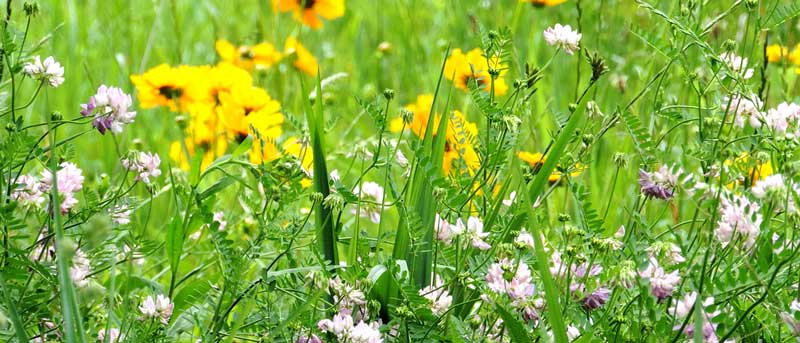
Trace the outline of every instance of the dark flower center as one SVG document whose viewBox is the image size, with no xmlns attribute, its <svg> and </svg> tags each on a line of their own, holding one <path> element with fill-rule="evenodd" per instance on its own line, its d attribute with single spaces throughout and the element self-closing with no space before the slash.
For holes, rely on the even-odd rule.
<svg viewBox="0 0 800 343">
<path fill-rule="evenodd" d="M 199 149 L 205 152 L 207 152 L 210 150 L 211 146 L 211 142 L 209 141 L 205 141 L 198 143 L 197 146 Z"/>
<path fill-rule="evenodd" d="M 183 93 L 183 90 L 179 88 L 171 86 L 163 86 L 158 88 L 158 93 L 168 99 L 176 99 L 181 97 Z"/>
<path fill-rule="evenodd" d="M 257 110 L 255 108 L 245 107 L 244 108 L 244 115 L 245 117 L 249 115 L 251 113 Z"/>
<path fill-rule="evenodd" d="M 235 141 L 238 143 L 241 143 L 247 138 L 248 134 L 244 133 L 237 133 L 235 137 Z"/>
<path fill-rule="evenodd" d="M 243 59 L 252 60 L 254 57 L 254 53 L 248 48 L 246 49 L 241 49 L 240 52 L 240 57 Z"/>
<path fill-rule="evenodd" d="M 479 89 L 485 88 L 487 84 L 487 81 L 485 77 L 481 76 L 478 74 L 474 74 L 470 75 L 465 75 L 463 79 L 464 79 L 464 82 L 467 87 L 471 84 L 473 80 L 477 83 Z"/>
<path fill-rule="evenodd" d="M 303 1 L 303 7 L 306 9 L 311 9 L 314 5 L 316 1 L 317 0 L 300 0 Z"/>
</svg>

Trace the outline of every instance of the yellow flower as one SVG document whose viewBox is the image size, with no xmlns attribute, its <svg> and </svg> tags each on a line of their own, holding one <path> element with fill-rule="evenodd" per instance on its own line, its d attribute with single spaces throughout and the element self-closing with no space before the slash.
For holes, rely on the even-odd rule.
<svg viewBox="0 0 800 343">
<path fill-rule="evenodd" d="M 273 138 L 270 137 L 268 140 L 260 139 L 254 139 L 252 148 L 249 155 L 249 159 L 251 163 L 256 164 L 260 164 L 270 162 L 280 157 L 280 153 L 275 146 Z"/>
<path fill-rule="evenodd" d="M 454 49 L 446 61 L 444 69 L 444 73 L 445 77 L 452 81 L 456 87 L 465 91 L 469 90 L 469 83 L 475 80 L 482 91 L 490 92 L 492 85 L 492 81 L 489 72 L 490 68 L 495 69 L 499 71 L 499 76 L 494 82 L 494 93 L 499 96 L 503 95 L 507 92 L 508 88 L 505 82 L 504 77 L 508 68 L 505 64 L 501 64 L 499 57 L 493 56 L 487 60 L 482 50 L 477 48 L 464 54 L 460 49 Z"/>
<path fill-rule="evenodd" d="M 294 56 L 293 66 L 299 70 L 309 75 L 316 77 L 318 72 L 318 63 L 316 58 L 294 37 L 288 37 L 285 43 L 284 53 L 288 56 Z"/>
<path fill-rule="evenodd" d="M 266 42 L 260 43 L 254 46 L 248 46 L 244 45 L 239 47 L 235 46 L 227 40 L 218 40 L 216 43 L 216 50 L 223 62 L 230 63 L 246 70 L 251 71 L 255 68 L 260 70 L 268 68 L 280 61 L 282 57 L 281 53 L 271 44 Z"/>
<path fill-rule="evenodd" d="M 271 98 L 264 89 L 250 86 L 234 88 L 230 93 L 220 93 L 220 105 L 218 109 L 222 122 L 226 129 L 240 140 L 247 136 L 250 132 L 250 126 L 254 127 L 262 137 L 277 138 L 282 132 L 281 125 L 284 119 L 280 111 L 281 107 L 279 103 Z"/>
<path fill-rule="evenodd" d="M 547 158 L 541 153 L 533 153 L 522 151 L 518 153 L 518 157 L 522 160 L 526 162 L 535 172 L 543 165 Z M 561 178 L 563 174 L 559 171 L 554 169 L 548 177 L 548 182 L 552 184 L 558 182 Z M 575 163 L 574 170 L 568 174 L 572 177 L 576 177 L 580 175 L 585 168 L 579 163 Z"/>
<path fill-rule="evenodd" d="M 747 154 L 747 152 L 732 160 L 725 160 L 723 164 L 726 167 L 732 167 L 735 172 L 746 173 L 744 183 L 740 181 L 728 183 L 727 186 L 731 190 L 735 184 L 743 184 L 750 187 L 754 186 L 757 181 L 761 180 L 775 173 L 770 161 L 763 163 L 758 163 Z"/>
<path fill-rule="evenodd" d="M 455 170 L 453 168 L 453 163 L 457 161 L 463 161 L 469 173 L 473 172 L 480 167 L 480 160 L 472 144 L 472 140 L 477 134 L 477 126 L 473 123 L 467 121 L 464 115 L 459 111 L 453 111 L 448 122 L 443 163 L 444 174 L 448 175 Z M 434 95 L 428 94 L 419 95 L 415 103 L 407 105 L 406 109 L 414 113 L 413 120 L 406 128 L 410 129 L 414 134 L 421 138 L 425 136 L 426 131 Z M 401 118 L 396 118 L 390 124 L 390 130 L 394 132 L 399 132 L 403 127 L 403 122 Z M 435 114 L 433 126 L 434 130 L 438 127 L 440 120 L 439 114 Z"/>
<path fill-rule="evenodd" d="M 161 106 L 167 106 L 172 111 L 183 110 L 193 101 L 190 88 L 197 82 L 198 69 L 196 68 L 185 66 L 174 68 L 166 64 L 162 64 L 151 69 L 140 75 L 132 75 L 131 80 L 136 87 L 138 92 L 138 100 L 141 107 L 146 109 Z"/>
<path fill-rule="evenodd" d="M 221 132 L 221 124 L 216 109 L 211 105 L 204 103 L 194 103 L 188 107 L 189 118 L 187 127 L 186 128 L 186 135 L 196 141 L 211 141 L 215 139 L 219 136 L 225 136 L 220 134 Z"/>
<path fill-rule="evenodd" d="M 520 0 L 520 2 L 524 2 L 531 3 L 536 7 L 553 6 L 558 5 L 567 1 L 568 0 Z"/>
<path fill-rule="evenodd" d="M 800 65 L 800 43 L 795 46 L 795 48 L 788 55 L 788 60 L 796 65 Z"/>
<path fill-rule="evenodd" d="M 195 140 L 191 138 L 187 138 L 184 140 L 186 147 L 185 151 L 180 141 L 176 141 L 171 144 L 169 155 L 172 160 L 178 162 L 180 169 L 189 170 L 190 166 L 189 162 L 191 159 L 187 157 L 186 150 L 192 158 L 195 153 L 200 153 L 202 150 L 203 156 L 201 166 L 201 171 L 206 168 L 217 158 L 225 154 L 227 147 L 227 141 L 221 137 L 214 140 Z"/>
<path fill-rule="evenodd" d="M 775 44 L 767 46 L 766 51 L 767 58 L 770 63 L 778 62 L 782 60 L 788 56 L 788 48 L 778 44 Z"/>
<path fill-rule="evenodd" d="M 293 11 L 295 20 L 296 20 L 314 29 L 320 29 L 323 25 L 320 17 L 330 20 L 338 18 L 344 15 L 345 9 L 345 5 L 344 0 L 273 0 L 273 7 L 281 12 Z"/>
<path fill-rule="evenodd" d="M 247 71 L 230 63 L 223 62 L 213 67 L 201 67 L 200 77 L 198 79 L 195 86 L 189 88 L 190 96 L 193 101 L 214 106 L 220 104 L 220 93 L 229 93 L 234 88 L 244 88 L 252 86 L 252 78 Z"/>
</svg>

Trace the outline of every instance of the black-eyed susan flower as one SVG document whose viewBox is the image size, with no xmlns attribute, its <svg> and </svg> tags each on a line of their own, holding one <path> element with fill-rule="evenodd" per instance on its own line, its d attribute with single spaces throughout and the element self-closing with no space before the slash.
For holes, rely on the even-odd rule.
<svg viewBox="0 0 800 343">
<path fill-rule="evenodd" d="M 229 93 L 233 88 L 248 87 L 252 86 L 252 77 L 247 71 L 230 63 L 222 62 L 217 65 L 212 67 L 206 66 L 198 68 L 199 75 L 194 86 L 189 88 L 190 96 L 194 102 L 206 104 L 213 106 L 220 104 L 220 93 Z"/>
<path fill-rule="evenodd" d="M 344 15 L 345 9 L 345 4 L 344 0 L 273 0 L 273 7 L 281 12 L 293 12 L 295 20 L 296 20 L 314 29 L 320 29 L 323 25 L 320 17 L 329 20 L 335 19 Z"/>
<path fill-rule="evenodd" d="M 220 105 L 218 109 L 221 120 L 226 129 L 240 141 L 251 132 L 250 127 L 255 128 L 260 136 L 276 139 L 282 132 L 281 126 L 284 120 L 281 110 L 280 103 L 272 99 L 263 88 L 251 87 L 234 88 L 230 93 L 220 93 Z"/>
<path fill-rule="evenodd" d="M 547 158 L 541 153 L 534 153 L 523 151 L 518 152 L 518 157 L 525 162 L 535 171 L 537 171 L 543 165 Z M 548 177 L 548 182 L 552 184 L 557 182 L 561 179 L 563 174 L 559 171 L 554 169 L 552 173 Z M 573 170 L 568 174 L 572 177 L 576 177 L 580 175 L 584 171 L 584 167 L 578 163 L 572 168 Z"/>
<path fill-rule="evenodd" d="M 781 61 L 788 57 L 789 53 L 788 48 L 780 45 L 781 44 L 773 44 L 766 47 L 766 54 L 768 62 L 773 63 Z"/>
<path fill-rule="evenodd" d="M 190 88 L 197 83 L 197 68 L 185 66 L 181 66 L 174 68 L 166 64 L 162 64 L 151 69 L 140 75 L 132 75 L 131 80 L 137 89 L 139 105 L 145 109 L 160 106 L 166 106 L 172 111 L 176 111 L 179 109 L 185 109 L 192 101 Z"/>
<path fill-rule="evenodd" d="M 319 66 L 317 60 L 310 51 L 305 48 L 295 37 L 288 37 L 285 43 L 284 52 L 289 57 L 293 59 L 292 65 L 297 69 L 309 75 L 316 77 L 317 75 Z"/>
<path fill-rule="evenodd" d="M 205 103 L 194 103 L 188 107 L 189 118 L 187 126 L 184 133 L 195 141 L 211 141 L 221 136 L 226 136 L 217 112 L 215 106 Z"/>
<path fill-rule="evenodd" d="M 505 64 L 502 64 L 498 56 L 486 57 L 481 49 L 477 48 L 465 53 L 460 49 L 454 49 L 446 61 L 444 69 L 444 73 L 445 77 L 452 81 L 457 88 L 468 91 L 470 82 L 476 81 L 479 88 L 487 92 L 491 91 L 492 87 L 492 79 L 489 73 L 490 68 L 498 71 L 500 73 L 493 86 L 495 95 L 502 96 L 507 92 L 508 88 L 504 78 L 508 68 Z"/>
<path fill-rule="evenodd" d="M 221 137 L 211 140 L 199 140 L 187 137 L 182 145 L 180 141 L 173 142 L 170 146 L 169 156 L 173 161 L 177 162 L 180 168 L 184 170 L 189 170 L 190 166 L 190 162 L 195 153 L 203 153 L 201 165 L 201 170 L 207 167 L 217 158 L 225 154 L 227 147 L 227 140 Z"/>
<path fill-rule="evenodd" d="M 448 122 L 447 133 L 445 144 L 445 151 L 443 161 L 443 171 L 447 175 L 458 170 L 457 165 L 455 170 L 453 164 L 457 161 L 462 161 L 466 167 L 468 172 L 472 172 L 476 170 L 480 167 L 480 160 L 472 144 L 472 140 L 477 134 L 477 126 L 473 123 L 467 121 L 464 115 L 459 111 L 453 111 Z M 417 97 L 416 102 L 406 106 L 405 109 L 413 113 L 413 121 L 405 126 L 419 137 L 424 137 L 426 131 L 433 99 L 433 95 L 429 94 L 424 94 Z M 396 118 L 390 124 L 390 130 L 394 132 L 400 132 L 404 126 L 402 118 Z M 440 115 L 436 114 L 434 121 L 434 129 L 439 126 Z"/>
<path fill-rule="evenodd" d="M 534 7 L 547 7 L 554 6 L 558 5 L 567 1 L 568 0 L 518 0 L 521 2 L 531 3 Z"/>
<path fill-rule="evenodd" d="M 253 46 L 242 45 L 237 47 L 225 39 L 216 41 L 216 50 L 222 61 L 232 64 L 249 71 L 256 69 L 260 70 L 269 68 L 278 62 L 282 57 L 281 53 L 271 43 L 263 42 Z"/>
</svg>

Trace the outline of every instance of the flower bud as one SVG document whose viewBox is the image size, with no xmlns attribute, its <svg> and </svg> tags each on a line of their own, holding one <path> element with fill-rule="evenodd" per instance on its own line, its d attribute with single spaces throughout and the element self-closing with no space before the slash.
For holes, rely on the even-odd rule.
<svg viewBox="0 0 800 343">
<path fill-rule="evenodd" d="M 405 109 L 401 109 L 400 114 L 401 117 L 403 121 L 406 125 L 410 125 L 413 121 L 414 117 L 414 113 L 411 111 L 404 108 Z"/>
<path fill-rule="evenodd" d="M 39 6 L 38 2 L 34 1 L 29 1 L 24 3 L 23 8 L 24 11 L 27 17 L 34 17 L 38 14 L 39 10 Z"/>
<path fill-rule="evenodd" d="M 62 114 L 60 113 L 61 112 L 55 111 L 51 113 L 51 121 L 61 121 L 63 118 Z"/>
<path fill-rule="evenodd" d="M 394 90 L 388 88 L 383 91 L 383 95 L 387 100 L 391 101 L 394 97 Z"/>
</svg>

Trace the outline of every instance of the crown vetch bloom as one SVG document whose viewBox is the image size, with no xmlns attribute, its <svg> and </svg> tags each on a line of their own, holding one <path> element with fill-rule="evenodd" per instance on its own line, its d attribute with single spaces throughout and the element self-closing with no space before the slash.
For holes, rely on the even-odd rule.
<svg viewBox="0 0 800 343">
<path fill-rule="evenodd" d="M 700 304 L 701 308 L 702 323 L 702 331 L 704 342 L 717 342 L 718 338 L 715 333 L 716 325 L 711 323 L 711 319 L 718 315 L 720 311 L 707 312 L 704 308 L 714 304 L 714 297 L 708 297 Z M 696 292 L 692 292 L 677 301 L 678 302 L 667 311 L 672 314 L 682 323 L 684 319 L 692 314 L 698 295 Z M 692 338 L 694 334 L 694 323 L 687 323 L 683 330 L 687 337 Z M 673 327 L 673 330 L 679 330 L 683 325 L 679 324 Z"/>
<path fill-rule="evenodd" d="M 121 333 L 118 328 L 111 328 L 107 331 L 103 328 L 98 331 L 98 341 L 105 342 L 106 337 L 107 335 L 110 343 L 116 343 L 125 340 L 125 335 Z"/>
<path fill-rule="evenodd" d="M 159 294 L 155 300 L 151 295 L 147 297 L 139 308 L 142 314 L 145 319 L 152 318 L 159 318 L 164 325 L 168 323 L 173 311 L 174 305 L 169 298 L 161 294 Z"/>
<path fill-rule="evenodd" d="M 526 263 L 515 263 L 515 260 L 504 259 L 490 266 L 485 277 L 488 287 L 497 294 L 506 294 L 513 300 L 522 300 L 527 299 L 533 296 L 535 289 L 532 281 L 530 269 Z"/>
<path fill-rule="evenodd" d="M 744 128 L 745 119 L 747 119 L 750 124 L 753 128 L 760 128 L 762 124 L 760 120 L 764 120 L 764 113 L 759 109 L 763 106 L 763 102 L 755 95 L 749 97 L 745 97 L 737 94 L 725 99 L 725 101 L 728 105 L 729 110 L 735 114 L 734 123 L 737 127 Z"/>
<path fill-rule="evenodd" d="M 77 249 L 73 257 L 73 264 L 70 268 L 69 273 L 72 280 L 78 287 L 85 287 L 89 283 L 87 279 L 91 271 L 90 261 L 88 259 L 85 253 L 79 249 Z"/>
<path fill-rule="evenodd" d="M 640 277 L 649 280 L 651 287 L 651 294 L 657 298 L 659 302 L 672 294 L 679 283 L 681 279 L 677 270 L 670 273 L 668 273 L 659 265 L 657 260 L 651 258 L 649 266 L 645 270 L 640 272 Z"/>
<path fill-rule="evenodd" d="M 715 233 L 719 241 L 726 247 L 733 240 L 740 237 L 744 237 L 744 246 L 749 249 L 755 242 L 760 232 L 760 227 L 763 220 L 762 216 L 759 212 L 760 207 L 758 203 L 752 202 L 746 198 L 741 196 L 735 195 L 733 199 L 721 198 L 720 216 Z"/>
<path fill-rule="evenodd" d="M 79 202 L 75 197 L 75 193 L 81 190 L 84 179 L 82 172 L 75 164 L 68 162 L 64 162 L 60 164 L 61 168 L 56 172 L 57 186 L 58 193 L 62 198 L 60 204 L 61 213 L 66 213 Z M 40 188 L 41 192 L 46 193 L 51 191 L 53 183 L 53 174 L 49 169 L 42 172 Z"/>
<path fill-rule="evenodd" d="M 431 285 L 419 290 L 419 295 L 427 299 L 430 303 L 432 312 L 436 315 L 439 316 L 443 314 L 448 310 L 452 303 L 453 298 L 450 296 L 448 291 L 445 287 L 444 283 L 440 277 L 437 274 L 434 279 L 434 283 Z"/>
<path fill-rule="evenodd" d="M 128 158 L 122 160 L 122 164 L 126 169 L 139 173 L 135 178 L 136 181 L 142 181 L 149 185 L 151 177 L 157 177 L 161 175 L 161 171 L 159 168 L 161 161 L 157 153 L 141 152 L 132 152 Z"/>
<path fill-rule="evenodd" d="M 665 200 L 669 200 L 674 196 L 674 192 L 679 183 L 679 177 L 683 170 L 679 169 L 675 173 L 667 167 L 663 165 L 656 171 L 652 172 L 648 172 L 642 169 L 639 172 L 639 183 L 641 188 L 641 192 L 646 196 Z"/>
<path fill-rule="evenodd" d="M 470 216 L 467 221 L 467 233 L 468 237 L 471 241 L 473 247 L 482 250 L 487 250 L 491 248 L 491 245 L 487 243 L 484 239 L 489 236 L 489 233 L 483 231 L 483 224 L 480 218 L 474 216 Z"/>
<path fill-rule="evenodd" d="M 543 34 L 544 38 L 548 45 L 555 46 L 564 50 L 567 54 L 571 55 L 579 49 L 579 45 L 582 35 L 577 31 L 572 29 L 570 25 L 563 26 L 557 23 L 555 26 L 547 28 Z"/>
<path fill-rule="evenodd" d="M 23 72 L 31 77 L 48 83 L 51 87 L 58 88 L 64 81 L 64 67 L 51 56 L 42 61 L 41 60 L 40 56 L 35 56 L 33 62 L 27 62 L 23 67 Z"/>
<path fill-rule="evenodd" d="M 125 93 L 122 89 L 111 86 L 101 85 L 98 89 L 96 94 L 91 97 L 87 103 L 81 105 L 81 114 L 86 117 L 94 115 L 95 119 L 92 124 L 101 134 L 105 134 L 106 130 L 109 130 L 115 134 L 121 133 L 123 125 L 132 123 L 137 115 L 136 111 L 127 111 L 132 105 L 132 100 L 130 95 Z"/>
<path fill-rule="evenodd" d="M 384 194 L 384 189 L 378 184 L 374 182 L 365 182 L 360 186 L 356 186 L 353 193 L 361 199 L 363 199 L 380 204 L 383 200 Z M 373 203 L 360 203 L 360 210 L 358 214 L 362 217 L 369 218 L 374 223 L 379 223 L 381 216 L 381 206 Z M 356 215 L 357 210 L 355 207 L 351 212 Z"/>
<path fill-rule="evenodd" d="M 726 52 L 720 55 L 720 60 L 724 63 L 735 73 L 739 75 L 744 79 L 750 79 L 753 75 L 755 71 L 751 68 L 747 68 L 748 64 L 748 59 L 738 56 L 731 52 Z"/>
<path fill-rule="evenodd" d="M 41 190 L 41 187 L 39 181 L 35 176 L 27 175 L 20 175 L 16 182 L 17 187 L 11 193 L 11 198 L 19 202 L 25 206 L 41 207 L 45 203 L 47 199 Z"/>
</svg>

